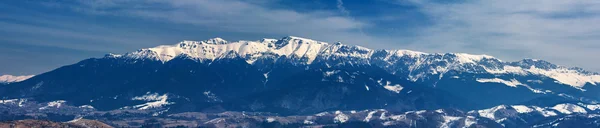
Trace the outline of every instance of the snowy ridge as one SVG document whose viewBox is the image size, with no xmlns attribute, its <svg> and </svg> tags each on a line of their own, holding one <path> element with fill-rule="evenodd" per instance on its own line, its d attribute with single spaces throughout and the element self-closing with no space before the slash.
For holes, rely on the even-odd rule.
<svg viewBox="0 0 600 128">
<path fill-rule="evenodd" d="M 564 114 L 581 113 L 587 113 L 587 112 L 583 107 L 573 104 L 559 104 L 551 108 L 558 111 Z"/>
<path fill-rule="evenodd" d="M 557 68 L 555 69 L 545 70 L 531 66 L 527 71 L 528 71 L 534 74 L 542 75 L 547 76 L 554 79 L 558 82 L 576 87 L 577 88 L 581 88 L 586 84 L 588 83 L 593 85 L 597 85 L 597 83 L 600 83 L 600 75 L 596 74 L 591 75 L 582 73 L 576 70 L 571 69 L 564 67 Z"/>
<path fill-rule="evenodd" d="M 506 118 L 512 118 L 517 117 L 521 114 L 538 114 L 544 117 L 550 117 L 557 116 L 560 114 L 568 115 L 575 114 L 585 114 L 589 111 L 585 109 L 587 108 L 592 111 L 596 111 L 596 106 L 600 106 L 597 104 L 581 104 L 583 103 L 576 104 L 565 103 L 561 104 L 558 104 L 554 106 L 550 107 L 527 106 L 523 105 L 513 105 L 509 106 L 505 105 L 502 105 L 487 109 L 470 111 L 468 113 L 487 118 L 494 120 L 498 122 Z"/>
<path fill-rule="evenodd" d="M 9 75 L 4 75 L 0 76 L 0 83 L 11 83 L 23 81 L 28 79 L 34 76 L 34 75 L 17 76 Z"/>
<path fill-rule="evenodd" d="M 461 63 L 477 63 L 483 60 L 484 59 L 496 59 L 492 56 L 486 55 L 474 55 L 463 53 L 456 53 L 453 55 L 457 56 L 457 60 Z"/>
<path fill-rule="evenodd" d="M 195 59 L 204 60 L 213 60 L 231 51 L 237 53 L 240 57 L 245 58 L 248 63 L 252 63 L 260 57 L 269 55 L 293 57 L 303 58 L 307 58 L 306 63 L 311 63 L 324 48 L 329 45 L 326 43 L 303 38 L 289 36 L 280 40 L 270 39 L 264 39 L 257 41 L 247 41 L 229 42 L 219 38 L 210 39 L 205 41 L 184 41 L 174 45 L 164 45 L 152 48 L 142 49 L 135 52 L 125 54 L 124 56 L 131 58 L 146 58 L 163 61 L 164 62 L 168 61 L 178 56 L 184 55 Z"/>
<path fill-rule="evenodd" d="M 530 59 L 526 59 L 514 62 L 505 62 L 492 56 L 486 55 L 475 55 L 463 53 L 426 53 L 408 50 L 375 50 L 359 46 L 347 45 L 338 42 L 333 44 L 300 37 L 289 36 L 279 39 L 263 39 L 255 41 L 249 41 L 243 40 L 232 42 L 219 38 L 215 38 L 203 41 L 183 41 L 174 45 L 163 45 L 152 48 L 147 48 L 121 55 L 111 54 L 106 57 L 138 59 L 148 59 L 166 62 L 178 57 L 188 57 L 199 61 L 238 57 L 245 59 L 247 63 L 252 64 L 257 60 L 264 58 L 270 58 L 274 60 L 280 57 L 284 57 L 295 60 L 299 64 L 309 65 L 315 61 L 324 62 L 328 66 L 346 65 L 347 64 L 356 65 L 376 65 L 394 74 L 399 73 L 407 74 L 406 78 L 412 81 L 422 81 L 440 79 L 447 77 L 443 75 L 451 71 L 479 74 L 508 75 L 528 76 L 532 75 L 550 78 L 561 84 L 568 85 L 583 91 L 584 85 L 597 85 L 600 81 L 600 74 L 584 71 L 579 68 L 571 68 L 555 65 L 542 60 Z M 501 81 L 495 80 L 497 82 L 504 83 L 510 86 L 525 85 L 521 82 L 514 80 L 505 80 Z M 538 90 L 531 90 L 537 93 L 543 93 Z"/>
<path fill-rule="evenodd" d="M 404 56 L 413 58 L 430 55 L 443 55 L 439 53 L 432 54 L 408 50 L 374 50 L 360 46 L 344 45 L 339 42 L 334 44 L 299 37 L 289 36 L 281 39 L 264 39 L 256 41 L 248 41 L 242 40 L 235 42 L 229 42 L 220 38 L 215 38 L 203 41 L 183 41 L 174 45 L 163 45 L 152 48 L 147 48 L 122 55 L 114 54 L 106 55 L 109 57 L 124 57 L 138 59 L 150 59 L 159 60 L 165 62 L 182 55 L 197 59 L 207 59 L 211 60 L 216 59 L 220 56 L 230 51 L 234 51 L 242 57 L 246 59 L 248 63 L 252 63 L 259 57 L 271 55 L 292 57 L 293 56 L 300 58 L 305 58 L 308 65 L 318 57 L 328 58 L 333 56 L 340 57 L 349 57 L 367 59 L 371 58 L 375 52 L 387 52 L 386 60 L 392 57 L 402 57 Z M 455 60 L 461 63 L 475 63 L 485 59 L 493 59 L 494 57 L 486 55 L 474 55 L 462 53 L 449 53 L 456 56 Z"/>
<path fill-rule="evenodd" d="M 510 106 L 517 111 L 519 113 L 528 113 L 534 111 L 534 109 L 528 107 L 523 105 L 512 105 L 514 106 Z"/>
<path fill-rule="evenodd" d="M 501 110 L 505 109 L 508 107 L 504 105 L 499 105 L 501 106 L 497 106 L 489 109 L 478 110 L 477 112 L 479 115 L 479 116 L 492 119 L 495 119 L 495 112 Z"/>
<path fill-rule="evenodd" d="M 527 67 L 509 66 L 505 66 L 501 68 L 495 69 L 486 69 L 486 71 L 492 74 L 513 74 L 524 75 L 529 74 L 545 76 L 553 79 L 557 82 L 575 87 L 580 89 L 587 84 L 596 85 L 600 82 L 600 76 L 596 73 L 586 73 L 584 70 L 583 72 L 575 69 L 559 66 L 552 68 L 546 69 L 542 67 L 537 67 L 534 65 Z"/>
</svg>

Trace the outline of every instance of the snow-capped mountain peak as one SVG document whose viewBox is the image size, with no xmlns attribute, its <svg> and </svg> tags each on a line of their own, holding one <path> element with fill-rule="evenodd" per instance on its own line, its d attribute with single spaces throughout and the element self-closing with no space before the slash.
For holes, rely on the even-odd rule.
<svg viewBox="0 0 600 128">
<path fill-rule="evenodd" d="M 278 39 L 264 38 L 262 39 L 258 42 L 265 43 L 276 43 L 274 42 L 278 41 Z"/>
<path fill-rule="evenodd" d="M 558 83 L 572 86 L 583 91 L 583 87 L 587 84 L 595 85 L 600 82 L 600 74 L 586 71 L 579 68 L 569 68 L 552 64 L 546 61 L 534 59 L 525 59 L 514 62 L 505 62 L 492 56 L 486 55 L 477 55 L 462 53 L 429 53 L 407 50 L 376 50 L 354 45 L 346 45 L 339 42 L 331 44 L 306 38 L 291 36 L 287 36 L 280 39 L 263 39 L 255 41 L 247 41 L 243 40 L 231 42 L 225 40 L 221 38 L 217 38 L 201 41 L 183 41 L 174 45 L 163 45 L 152 48 L 147 48 L 122 55 L 111 55 L 111 57 L 123 57 L 137 59 L 148 59 L 166 62 L 178 56 L 184 56 L 195 59 L 202 60 L 215 60 L 227 55 L 235 55 L 246 60 L 249 64 L 253 64 L 256 60 L 268 58 L 274 61 L 281 57 L 292 58 L 295 63 L 306 65 L 311 64 L 316 60 L 323 61 L 328 65 L 343 65 L 347 64 L 370 65 L 374 63 L 388 71 L 394 73 L 407 73 L 406 78 L 413 81 L 429 79 L 442 79 L 447 72 L 451 71 L 455 71 L 467 73 L 501 75 L 517 75 L 521 76 L 534 75 L 546 77 L 554 79 Z M 526 83 L 523 81 L 513 80 L 512 83 Z M 474 78 L 477 79 L 495 79 L 493 78 Z"/>
<path fill-rule="evenodd" d="M 346 45 L 339 42 L 333 44 L 300 37 L 291 36 L 287 36 L 280 39 L 270 39 L 266 38 L 255 41 L 246 41 L 242 40 L 235 42 L 229 42 L 221 38 L 217 38 L 201 41 L 183 41 L 175 45 L 163 45 L 152 48 L 141 49 L 135 52 L 125 54 L 126 57 L 135 58 L 146 58 L 164 61 L 168 61 L 180 55 L 184 54 L 190 57 L 201 59 L 214 59 L 230 51 L 234 51 L 244 58 L 247 58 L 250 64 L 253 60 L 267 53 L 271 53 L 280 56 L 295 56 L 301 58 L 307 58 L 306 64 L 309 64 L 319 56 L 328 57 L 332 56 L 361 58 L 366 59 L 370 58 L 376 50 L 374 50 L 360 46 L 350 45 Z M 439 54 L 441 53 L 432 54 L 408 50 L 383 50 L 388 54 L 386 58 L 393 56 L 400 57 L 407 56 L 413 58 L 424 56 L 440 55 L 453 57 L 456 62 L 463 64 L 470 63 L 475 64 L 486 59 L 496 59 L 488 55 L 475 55 L 463 53 L 453 53 Z"/>
<path fill-rule="evenodd" d="M 227 41 L 219 37 L 215 37 L 217 38 L 213 38 L 208 40 L 202 41 L 203 43 L 212 44 L 226 44 L 227 42 Z"/>
<path fill-rule="evenodd" d="M 1 76 L 0 77 L 0 83 L 11 83 L 23 81 L 30 78 L 34 76 L 35 75 L 29 75 L 19 76 L 7 75 L 3 75 Z"/>
<path fill-rule="evenodd" d="M 496 59 L 492 56 L 486 55 L 475 55 L 463 53 L 452 53 L 450 54 L 456 56 L 456 60 L 461 63 L 477 63 L 485 59 Z"/>
<path fill-rule="evenodd" d="M 235 52 L 243 58 L 247 58 L 247 62 L 251 63 L 255 60 L 264 55 L 271 55 L 292 57 L 292 56 L 309 58 L 308 59 L 307 63 L 309 63 L 317 57 L 318 53 L 328 45 L 327 43 L 299 37 L 288 36 L 278 40 L 272 39 L 263 39 L 256 41 L 245 41 L 243 40 L 235 42 L 229 42 L 220 38 L 215 38 L 203 41 L 183 41 L 175 45 L 162 45 L 157 47 L 138 50 L 138 51 L 125 54 L 126 57 L 139 59 L 140 58 L 144 58 L 163 61 L 164 62 L 168 61 L 180 55 L 186 55 L 193 58 L 200 59 L 206 59 L 213 60 L 231 51 Z"/>
<path fill-rule="evenodd" d="M 304 38 L 292 36 L 287 36 L 285 37 L 284 37 L 276 42 L 274 43 L 277 44 L 279 46 L 283 46 L 287 45 L 291 43 L 325 43 L 323 42 L 315 41 L 315 40 Z"/>
<path fill-rule="evenodd" d="M 419 51 L 403 50 L 391 50 L 390 52 L 395 54 L 392 55 L 401 56 L 417 57 L 424 55 L 429 55 L 429 53 L 419 52 Z"/>
</svg>

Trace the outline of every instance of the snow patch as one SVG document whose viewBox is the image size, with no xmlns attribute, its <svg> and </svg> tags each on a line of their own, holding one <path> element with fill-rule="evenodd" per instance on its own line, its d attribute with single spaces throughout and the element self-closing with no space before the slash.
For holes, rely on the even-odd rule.
<svg viewBox="0 0 600 128">
<path fill-rule="evenodd" d="M 584 74 L 576 70 L 569 69 L 564 67 L 555 69 L 546 70 L 538 68 L 534 67 L 536 66 L 532 66 L 527 70 L 533 74 L 537 74 L 546 76 L 551 78 L 563 84 L 569 85 L 576 88 L 581 89 L 585 85 L 589 83 L 589 84 L 596 85 L 596 83 L 600 83 L 600 75 L 595 74 L 589 75 L 591 74 Z"/>
<path fill-rule="evenodd" d="M 373 116 L 373 114 L 374 114 L 378 111 L 372 111 L 368 113 L 368 114 L 363 121 L 368 122 L 370 121 Z"/>
<path fill-rule="evenodd" d="M 533 110 L 534 109 L 545 117 L 546 117 L 554 116 L 559 115 L 553 111 L 547 110 L 543 108 L 535 106 L 532 106 Z"/>
<path fill-rule="evenodd" d="M 58 100 L 56 101 L 49 102 L 46 104 L 48 105 L 40 108 L 39 109 L 41 110 L 50 108 L 54 107 L 52 108 L 59 108 L 67 101 L 62 100 Z"/>
<path fill-rule="evenodd" d="M 332 75 L 341 72 L 338 70 L 335 70 L 331 71 L 326 71 L 324 74 L 324 76 L 328 77 Z"/>
<path fill-rule="evenodd" d="M 315 116 L 324 116 L 330 113 L 328 112 L 323 112 L 315 114 Z"/>
<path fill-rule="evenodd" d="M 506 109 L 506 106 L 504 105 L 499 105 L 501 106 L 497 106 L 489 109 L 478 110 L 477 113 L 482 117 L 488 118 L 494 120 L 495 120 L 495 112 L 502 109 Z"/>
<path fill-rule="evenodd" d="M 276 119 L 271 117 L 269 117 L 265 120 L 270 123 L 276 121 Z"/>
<path fill-rule="evenodd" d="M 446 116 L 442 116 L 444 121 L 441 125 L 440 128 L 450 128 L 453 122 L 457 121 L 463 118 L 461 117 Z"/>
<path fill-rule="evenodd" d="M 456 57 L 457 61 L 461 64 L 471 63 L 475 64 L 475 63 L 480 61 L 484 59 L 494 59 L 494 57 L 493 56 L 485 55 L 475 55 L 463 53 L 454 53 L 454 54 Z"/>
<path fill-rule="evenodd" d="M 78 107 L 79 108 L 83 108 L 94 109 L 94 107 L 90 105 L 83 105 Z"/>
<path fill-rule="evenodd" d="M 0 76 L 0 83 L 11 83 L 23 81 L 28 79 L 34 76 L 34 75 L 17 76 L 9 75 L 4 75 Z"/>
<path fill-rule="evenodd" d="M 206 91 L 202 93 L 209 99 L 209 102 L 222 102 L 222 100 L 217 97 L 214 93 L 211 93 L 211 91 Z"/>
<path fill-rule="evenodd" d="M 534 83 L 538 84 L 542 84 L 544 83 L 540 80 L 527 80 L 528 83 Z"/>
<path fill-rule="evenodd" d="M 149 92 L 145 95 L 132 98 L 132 100 L 137 100 L 148 101 L 152 101 L 142 104 L 133 106 L 133 108 L 140 110 L 144 110 L 153 108 L 157 108 L 168 105 L 173 104 L 175 103 L 173 102 L 169 102 L 167 101 L 168 97 L 167 94 L 159 95 L 158 93 L 154 93 L 150 94 Z"/>
<path fill-rule="evenodd" d="M 20 100 L 18 99 L 10 99 L 6 100 L 0 100 L 0 104 L 15 104 L 18 103 L 16 102 Z"/>
<path fill-rule="evenodd" d="M 471 127 L 472 125 L 477 123 L 477 121 L 475 117 L 471 116 L 467 116 L 465 120 L 464 119 L 465 123 L 464 121 L 465 127 Z"/>
<path fill-rule="evenodd" d="M 536 89 L 531 87 L 526 84 L 522 84 L 522 83 L 515 79 L 514 78 L 509 81 L 497 78 L 489 79 L 483 78 L 479 78 L 475 81 L 482 83 L 499 83 L 504 84 L 511 87 L 516 87 L 519 85 L 526 87 L 528 89 L 534 93 L 543 94 L 549 93 L 553 91 L 548 90 L 542 91 L 544 90 Z"/>
<path fill-rule="evenodd" d="M 205 124 L 217 124 L 221 122 L 226 121 L 226 119 L 224 118 L 216 118 L 211 120 L 210 120 L 204 123 Z"/>
<path fill-rule="evenodd" d="M 600 109 L 600 104 L 594 104 L 592 105 L 585 105 L 585 107 L 593 111 L 598 110 Z"/>
<path fill-rule="evenodd" d="M 312 121 L 306 120 L 305 119 L 303 123 L 306 124 L 314 124 L 314 122 Z"/>
<path fill-rule="evenodd" d="M 84 118 L 82 117 L 77 117 L 74 119 L 67 122 L 70 123 L 74 123 L 79 121 Z"/>
<path fill-rule="evenodd" d="M 506 74 L 508 73 L 521 75 L 525 75 L 528 73 L 525 70 L 520 67 L 511 66 L 505 65 L 507 66 L 504 66 L 500 69 L 489 69 L 488 67 L 484 67 L 484 71 L 485 69 L 488 73 L 495 74 Z"/>
<path fill-rule="evenodd" d="M 396 93 L 400 93 L 400 92 L 403 88 L 402 86 L 398 84 L 394 85 L 391 85 L 391 82 L 387 81 L 387 84 L 383 87 L 386 89 L 390 91 L 392 91 Z"/>
<path fill-rule="evenodd" d="M 268 79 L 269 75 L 270 72 L 262 74 L 264 75 L 265 79 Z"/>
<path fill-rule="evenodd" d="M 583 107 L 576 105 L 567 103 L 565 104 L 559 104 L 551 108 L 558 111 L 564 114 L 581 113 L 587 113 L 587 112 Z"/>
<path fill-rule="evenodd" d="M 336 116 L 334 118 L 334 123 L 344 123 L 348 121 L 349 119 L 349 117 L 340 111 L 336 111 L 335 114 L 336 112 Z"/>
<path fill-rule="evenodd" d="M 156 116 L 155 117 L 160 115 L 164 113 L 169 111 L 171 109 L 169 108 L 165 109 L 167 110 L 163 110 L 153 113 L 152 116 Z"/>
<path fill-rule="evenodd" d="M 523 105 L 514 105 L 510 107 L 514 108 L 518 113 L 528 113 L 534 111 L 534 109 L 528 107 Z"/>
<path fill-rule="evenodd" d="M 389 52 L 394 53 L 393 55 L 400 57 L 404 56 L 413 57 L 411 58 L 420 57 L 422 55 L 428 55 L 428 53 L 421 52 L 408 50 L 393 50 Z"/>
<path fill-rule="evenodd" d="M 515 79 L 512 79 L 509 81 L 498 78 L 489 79 L 485 78 L 477 78 L 476 81 L 482 83 L 501 83 L 511 87 L 516 87 L 518 85 L 525 85 L 521 83 Z"/>
</svg>

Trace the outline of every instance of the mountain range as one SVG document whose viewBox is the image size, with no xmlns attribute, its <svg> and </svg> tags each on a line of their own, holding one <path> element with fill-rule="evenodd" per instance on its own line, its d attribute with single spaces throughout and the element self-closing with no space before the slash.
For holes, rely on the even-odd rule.
<svg viewBox="0 0 600 128">
<path fill-rule="evenodd" d="M 220 38 L 215 38 L 203 41 L 185 41 L 172 45 L 164 45 L 151 48 L 146 48 L 123 54 L 108 54 L 100 58 L 91 58 L 44 73 L 32 77 L 23 81 L 11 81 L 6 85 L 0 86 L 0 95 L 5 101 L 62 104 L 91 107 L 96 111 L 130 110 L 143 111 L 163 110 L 156 116 L 190 112 L 215 113 L 231 111 L 240 112 L 263 112 L 274 113 L 284 116 L 304 115 L 330 111 L 382 110 L 397 113 L 424 110 L 430 112 L 441 109 L 455 111 L 462 114 L 454 116 L 462 120 L 469 119 L 468 114 L 485 110 L 491 108 L 495 110 L 514 109 L 519 113 L 525 111 L 543 111 L 533 116 L 526 117 L 538 121 L 548 120 L 543 108 L 573 108 L 580 105 L 596 105 L 600 97 L 600 74 L 573 67 L 559 66 L 543 60 L 527 59 L 511 62 L 507 62 L 488 55 L 475 55 L 463 53 L 428 53 L 406 50 L 393 50 L 373 49 L 339 43 L 329 43 L 298 37 L 289 36 L 278 39 L 263 39 L 255 41 L 240 41 L 230 42 Z M 497 125 L 508 127 L 534 124 L 507 117 L 513 124 L 501 123 L 500 118 L 482 115 Z M 464 127 L 464 124 L 449 127 Z M 555 113 L 561 110 L 551 109 Z M 18 107 L 24 106 L 19 102 Z"/>
</svg>

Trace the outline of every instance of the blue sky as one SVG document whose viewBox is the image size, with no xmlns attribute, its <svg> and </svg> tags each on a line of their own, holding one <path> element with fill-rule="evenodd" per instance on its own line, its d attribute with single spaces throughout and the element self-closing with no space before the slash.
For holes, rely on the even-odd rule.
<svg viewBox="0 0 600 128">
<path fill-rule="evenodd" d="M 525 58 L 538 58 L 562 65 L 581 67 L 593 71 L 600 71 L 600 5 L 600 1 L 586 0 L 553 1 L 543 0 L 479 0 L 349 0 L 12 0 L 0 2 L 0 64 L 0 74 L 24 75 L 41 73 L 88 58 L 101 57 L 107 53 L 122 53 L 164 44 L 173 44 L 183 40 L 203 40 L 215 37 L 220 37 L 229 40 L 257 40 L 263 38 L 278 38 L 290 35 L 330 42 L 340 41 L 347 44 L 359 45 L 376 49 L 407 49 L 426 52 L 456 52 L 491 55 L 506 61 L 513 61 Z"/>
</svg>

